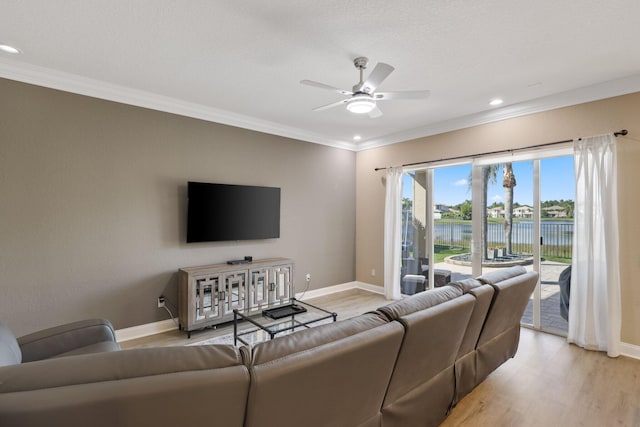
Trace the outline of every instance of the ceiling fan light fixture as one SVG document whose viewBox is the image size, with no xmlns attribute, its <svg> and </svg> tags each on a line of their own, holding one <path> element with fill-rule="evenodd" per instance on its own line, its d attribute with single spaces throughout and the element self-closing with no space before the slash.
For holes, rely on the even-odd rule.
<svg viewBox="0 0 640 427">
<path fill-rule="evenodd" d="M 371 112 L 376 106 L 376 101 L 370 95 L 364 94 L 357 94 L 347 101 L 346 107 L 348 111 L 357 114 L 365 114 Z"/>
</svg>

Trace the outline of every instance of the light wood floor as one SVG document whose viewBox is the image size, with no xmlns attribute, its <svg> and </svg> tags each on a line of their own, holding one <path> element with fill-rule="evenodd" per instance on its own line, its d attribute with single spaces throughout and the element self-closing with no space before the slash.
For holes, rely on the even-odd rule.
<svg viewBox="0 0 640 427">
<path fill-rule="evenodd" d="M 467 427 L 486 426 L 499 427 L 594 426 L 619 426 L 640 427 L 640 360 L 621 357 L 615 359 L 609 358 L 603 353 L 587 351 L 566 343 L 565 338 L 522 328 L 520 346 L 515 358 L 508 361 L 491 374 L 485 381 L 459 403 L 442 425 L 444 427 Z M 338 313 L 338 319 L 344 319 L 377 308 L 387 303 L 382 296 L 361 290 L 352 290 L 310 300 L 313 303 Z M 174 331 L 123 343 L 122 348 L 154 346 L 182 345 L 232 333 L 232 325 L 194 333 L 189 341 L 184 332 Z"/>
<path fill-rule="evenodd" d="M 389 302 L 381 295 L 370 292 L 356 289 L 307 300 L 304 297 L 302 300 L 334 312 L 338 313 L 338 320 L 355 316 L 370 311 L 374 310 Z M 134 348 L 156 346 L 167 346 L 184 345 L 206 340 L 212 338 L 233 333 L 233 327 L 231 322 L 217 327 L 217 329 L 205 329 L 201 331 L 192 331 L 191 338 L 188 340 L 186 332 L 176 330 L 168 332 L 121 343 L 121 348 Z"/>
<path fill-rule="evenodd" d="M 609 358 L 604 353 L 588 351 L 567 343 L 565 338 L 523 328 L 518 351 L 515 357 L 502 365 L 472 392 L 463 399 L 441 426 L 516 426 L 521 427 L 560 426 L 564 427 L 583 426 L 623 426 L 640 427 L 640 360 L 623 357 Z"/>
</svg>

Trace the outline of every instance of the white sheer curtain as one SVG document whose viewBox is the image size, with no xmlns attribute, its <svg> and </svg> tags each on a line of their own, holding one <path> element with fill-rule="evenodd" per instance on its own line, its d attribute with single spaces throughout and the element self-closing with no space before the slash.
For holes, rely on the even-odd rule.
<svg viewBox="0 0 640 427">
<path fill-rule="evenodd" d="M 402 209 L 401 193 L 402 189 L 402 177 L 403 171 L 402 167 L 389 167 L 386 172 L 386 192 L 385 207 L 384 230 L 384 292 L 387 299 L 401 299 L 400 285 L 401 265 L 401 233 L 402 225 L 401 221 Z"/>
<path fill-rule="evenodd" d="M 618 220 L 617 211 L 616 146 L 615 135 L 606 135 L 574 141 L 574 159 L 576 179 L 575 220 L 573 243 L 573 254 L 569 316 L 568 341 L 590 350 L 606 351 L 611 358 L 620 355 L 621 304 L 620 297 Z"/>
</svg>

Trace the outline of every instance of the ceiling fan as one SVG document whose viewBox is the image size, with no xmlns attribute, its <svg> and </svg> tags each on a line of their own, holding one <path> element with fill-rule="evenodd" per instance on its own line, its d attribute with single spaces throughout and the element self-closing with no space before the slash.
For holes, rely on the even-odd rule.
<svg viewBox="0 0 640 427">
<path fill-rule="evenodd" d="M 395 69 L 391 65 L 379 62 L 366 80 L 363 80 L 363 73 L 368 64 L 368 58 L 364 57 L 359 57 L 354 59 L 354 66 L 359 70 L 360 76 L 360 81 L 353 87 L 351 91 L 337 88 L 326 84 L 308 80 L 303 80 L 299 83 L 336 92 L 349 97 L 340 101 L 312 109 L 315 111 L 320 111 L 342 105 L 346 105 L 346 109 L 352 113 L 361 114 L 367 114 L 372 118 L 378 117 L 382 115 L 382 111 L 377 107 L 377 101 L 411 99 L 423 99 L 428 97 L 431 92 L 427 90 L 413 91 L 375 92 L 377 88 L 390 74 Z"/>
</svg>

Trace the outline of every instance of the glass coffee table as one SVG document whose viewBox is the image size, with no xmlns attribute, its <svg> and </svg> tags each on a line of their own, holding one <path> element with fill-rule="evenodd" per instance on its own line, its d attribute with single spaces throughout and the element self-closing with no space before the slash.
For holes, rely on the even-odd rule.
<svg viewBox="0 0 640 427">
<path fill-rule="evenodd" d="M 261 341 L 272 339 L 279 335 L 289 333 L 299 328 L 310 328 L 313 324 L 335 322 L 337 318 L 337 313 L 329 311 L 314 305 L 292 298 L 289 303 L 245 310 L 234 309 L 234 346 L 239 341 L 246 345 L 253 345 Z M 251 326 L 241 330 L 240 326 L 242 321 L 248 322 Z"/>
</svg>

